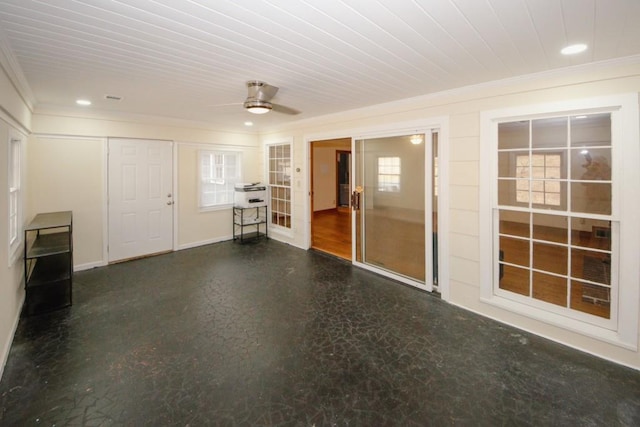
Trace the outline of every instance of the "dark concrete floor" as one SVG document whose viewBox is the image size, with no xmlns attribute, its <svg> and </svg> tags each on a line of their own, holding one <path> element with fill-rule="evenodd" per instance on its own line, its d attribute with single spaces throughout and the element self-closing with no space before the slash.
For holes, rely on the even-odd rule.
<svg viewBox="0 0 640 427">
<path fill-rule="evenodd" d="M 456 308 L 432 296 L 354 267 L 336 259 L 269 240 L 247 245 L 227 242 L 77 273 L 74 284 L 74 306 L 54 313 L 21 319 L 0 386 L 1 426 L 108 426 L 194 426 L 213 425 L 246 426 L 527 425 L 591 426 L 640 425 L 640 372 L 619 366 Z"/>
</svg>

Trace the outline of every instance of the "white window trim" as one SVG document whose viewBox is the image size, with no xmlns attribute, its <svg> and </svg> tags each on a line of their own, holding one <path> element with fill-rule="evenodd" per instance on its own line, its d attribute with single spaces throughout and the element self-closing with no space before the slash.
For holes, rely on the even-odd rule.
<svg viewBox="0 0 640 427">
<path fill-rule="evenodd" d="M 265 177 L 264 181 L 269 190 L 268 199 L 269 199 L 268 214 L 268 221 L 269 233 L 274 233 L 291 238 L 294 236 L 294 196 L 294 176 L 293 172 L 295 168 L 293 163 L 294 155 L 294 147 L 293 138 L 289 138 L 287 139 L 270 141 L 264 143 L 264 156 L 265 166 L 264 171 Z M 291 227 L 289 228 L 272 223 L 271 202 L 271 187 L 269 175 L 270 171 L 270 159 L 269 155 L 270 147 L 279 145 L 290 145 L 290 159 L 292 170 L 290 190 L 290 208 L 291 210 L 290 215 Z"/>
<path fill-rule="evenodd" d="M 235 154 L 237 156 L 237 166 L 240 172 L 240 177 L 238 182 L 243 182 L 243 152 L 236 150 L 228 150 L 216 148 L 204 148 L 197 151 L 197 190 L 198 212 L 206 212 L 230 209 L 234 206 L 234 201 L 227 203 L 208 206 L 202 206 L 202 165 L 201 158 L 202 154 L 207 153 Z"/>
<path fill-rule="evenodd" d="M 12 130 L 9 133 L 9 139 L 7 155 L 7 202 L 8 228 L 7 232 L 8 256 L 8 265 L 11 267 L 16 261 L 20 259 L 23 242 L 23 232 L 22 228 L 23 224 L 23 185 L 24 145 L 24 137 L 16 131 Z M 10 186 L 14 179 L 17 178 L 16 225 L 16 235 L 12 242 L 11 237 L 11 223 L 10 219 L 12 214 L 11 193 L 12 191 Z M 14 169 L 13 160 L 14 148 L 14 144 L 17 144 L 18 158 L 17 173 Z"/>
<path fill-rule="evenodd" d="M 481 301 L 537 320 L 632 350 L 638 350 L 638 329 L 640 285 L 640 276 L 638 254 L 640 250 L 640 224 L 634 217 L 640 210 L 640 203 L 637 196 L 637 186 L 640 181 L 640 145 L 638 94 L 633 93 L 486 111 L 481 113 L 481 139 L 480 144 L 483 148 L 480 155 L 480 192 L 491 197 L 480 197 L 480 263 L 491 268 L 482 268 L 480 280 Z M 614 159 L 618 176 L 614 178 L 612 191 L 619 192 L 619 211 L 611 215 L 622 223 L 619 232 L 619 275 L 617 323 L 612 330 L 605 327 L 595 325 L 502 297 L 494 291 L 493 278 L 499 274 L 498 264 L 493 261 L 493 244 L 494 238 L 493 207 L 497 197 L 497 190 L 494 184 L 497 174 L 497 121 L 505 121 L 597 112 L 612 112 L 612 135 Z"/>
</svg>

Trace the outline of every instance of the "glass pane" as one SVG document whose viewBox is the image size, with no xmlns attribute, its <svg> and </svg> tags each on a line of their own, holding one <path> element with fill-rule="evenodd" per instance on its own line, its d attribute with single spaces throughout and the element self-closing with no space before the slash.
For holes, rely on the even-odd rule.
<svg viewBox="0 0 640 427">
<path fill-rule="evenodd" d="M 515 122 L 500 123 L 498 126 L 498 149 L 504 149 L 529 148 L 529 121 L 517 121 Z"/>
<path fill-rule="evenodd" d="M 530 227 L 529 222 L 530 214 L 527 212 L 520 212 L 504 210 L 499 210 L 499 229 L 501 234 L 503 234 L 528 238 L 530 235 Z"/>
<path fill-rule="evenodd" d="M 533 293 L 533 298 L 557 305 L 565 307 L 567 306 L 567 278 L 554 276 L 537 272 L 533 272 L 533 281 L 532 285 Z"/>
<path fill-rule="evenodd" d="M 603 114 L 598 114 L 577 116 L 571 117 L 571 144 L 573 147 L 592 146 L 611 146 L 611 120 L 610 113 Z"/>
<path fill-rule="evenodd" d="M 571 223 L 572 245 L 603 250 L 611 250 L 611 226 L 609 221 L 580 218 L 572 218 Z"/>
<path fill-rule="evenodd" d="M 500 258 L 505 262 L 520 265 L 528 268 L 530 259 L 529 240 L 517 239 L 500 236 Z"/>
<path fill-rule="evenodd" d="M 611 285 L 611 257 L 607 254 L 597 252 L 573 249 L 571 256 L 571 276 L 575 278 L 587 280 L 592 282 L 596 282 L 605 285 Z"/>
<path fill-rule="evenodd" d="M 540 214 L 533 214 L 533 237 L 534 239 L 567 244 L 568 235 L 567 227 L 567 218 L 564 216 Z"/>
<path fill-rule="evenodd" d="M 567 274 L 567 267 L 568 251 L 567 247 L 548 244 L 533 242 L 533 266 L 535 269 L 565 275 Z"/>
<path fill-rule="evenodd" d="M 566 117 L 559 118 L 541 119 L 532 121 L 532 148 L 561 148 L 567 146 L 568 132 L 568 121 Z"/>
<path fill-rule="evenodd" d="M 566 210 L 566 201 L 567 197 L 566 190 L 567 186 L 566 182 L 551 180 L 535 180 L 531 182 L 531 201 L 535 208 L 558 210 Z"/>
<path fill-rule="evenodd" d="M 571 211 L 594 214 L 611 215 L 611 184 L 589 183 L 571 183 Z"/>
<path fill-rule="evenodd" d="M 576 281 L 571 281 L 571 309 L 577 310 L 586 313 L 601 317 L 606 319 L 610 319 L 610 304 L 611 292 L 609 287 L 594 285 Z"/>
<path fill-rule="evenodd" d="M 505 290 L 516 293 L 521 295 L 530 296 L 529 270 L 527 269 L 500 264 L 500 275 L 499 288 Z"/>
<path fill-rule="evenodd" d="M 529 206 L 529 180 L 499 179 L 498 182 L 498 204 L 505 206 Z"/>
<path fill-rule="evenodd" d="M 530 159 L 528 151 L 514 151 L 510 152 L 498 152 L 498 177 L 523 178 L 529 178 L 530 170 Z"/>
<path fill-rule="evenodd" d="M 373 138 L 362 141 L 362 153 L 356 151 L 356 158 L 360 168 L 356 171 L 357 185 L 363 187 L 360 204 L 360 213 L 362 217 L 362 224 L 356 224 L 356 234 L 360 233 L 362 241 L 363 262 L 367 264 L 423 282 L 426 274 L 425 257 L 425 179 L 416 179 L 424 174 L 428 169 L 425 162 L 425 144 L 414 145 L 404 136 L 397 137 Z M 400 189 L 399 182 L 403 191 L 379 191 L 381 178 L 381 168 L 395 179 L 390 181 L 390 188 Z"/>
<path fill-rule="evenodd" d="M 598 148 L 596 149 L 588 149 L 571 150 L 571 179 L 576 180 L 586 180 L 611 181 L 611 148 Z"/>
<path fill-rule="evenodd" d="M 290 159 L 291 155 L 291 148 L 290 144 L 285 144 L 287 145 L 283 145 L 283 157 L 287 159 Z"/>
</svg>

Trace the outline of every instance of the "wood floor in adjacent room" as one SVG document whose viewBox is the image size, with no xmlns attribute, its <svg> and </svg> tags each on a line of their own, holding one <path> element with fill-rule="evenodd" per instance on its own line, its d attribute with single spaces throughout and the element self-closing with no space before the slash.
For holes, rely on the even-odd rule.
<svg viewBox="0 0 640 427">
<path fill-rule="evenodd" d="M 352 242 L 351 219 L 351 212 L 349 208 L 339 208 L 317 211 L 313 213 L 312 230 L 312 248 L 318 250 L 334 255 L 347 260 L 352 260 Z"/>
</svg>

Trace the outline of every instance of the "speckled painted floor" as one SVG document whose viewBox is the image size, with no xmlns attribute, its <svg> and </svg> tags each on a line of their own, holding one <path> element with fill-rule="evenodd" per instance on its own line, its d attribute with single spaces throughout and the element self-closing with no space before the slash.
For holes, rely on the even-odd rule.
<svg viewBox="0 0 640 427">
<path fill-rule="evenodd" d="M 112 425 L 145 426 L 315 426 L 530 425 L 589 426 L 640 425 L 640 372 L 618 366 L 486 319 L 444 303 L 436 297 L 399 284 L 319 253 L 303 251 L 271 240 L 248 245 L 227 242 L 77 273 L 74 285 L 74 306 L 55 313 L 21 319 L 0 386 L 1 426 L 108 426 Z"/>
</svg>

